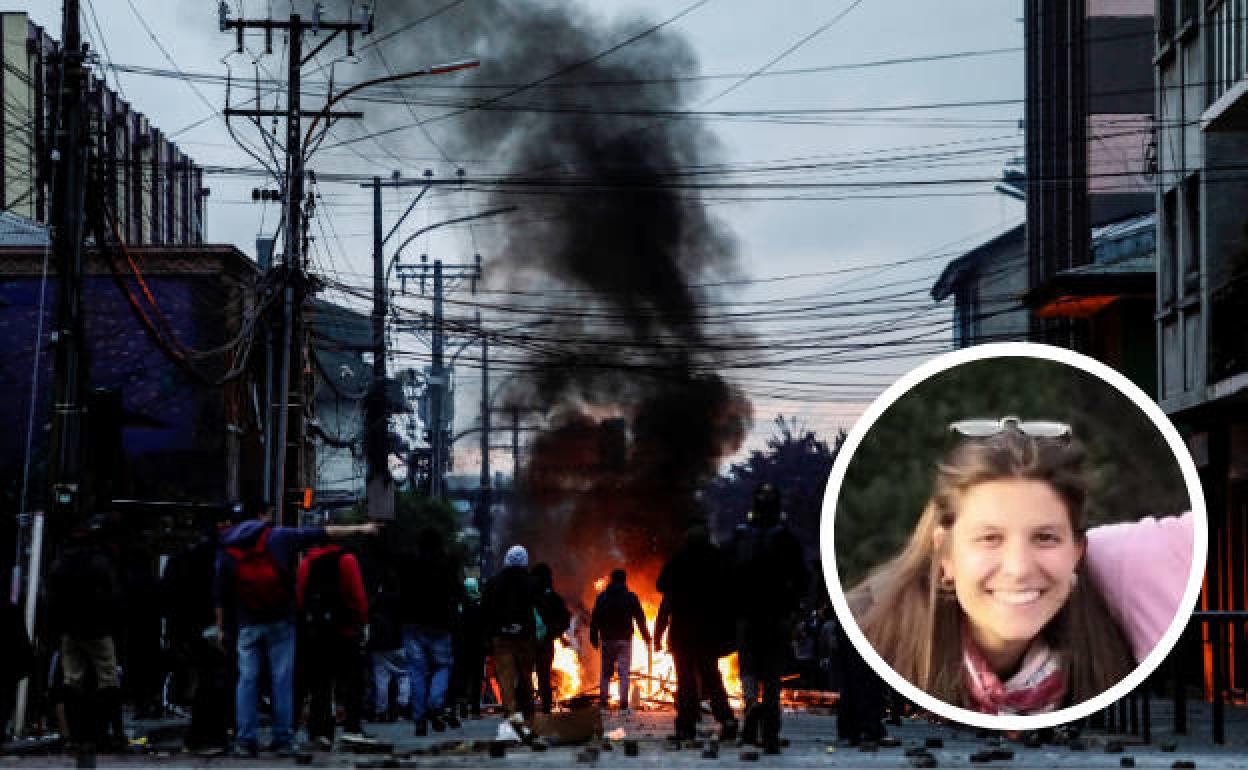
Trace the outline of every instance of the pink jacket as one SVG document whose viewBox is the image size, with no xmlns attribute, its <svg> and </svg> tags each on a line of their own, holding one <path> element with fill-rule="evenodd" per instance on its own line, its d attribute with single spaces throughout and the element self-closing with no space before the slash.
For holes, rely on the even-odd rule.
<svg viewBox="0 0 1248 770">
<path fill-rule="evenodd" d="M 1137 662 L 1141 661 L 1153 650 L 1179 611 L 1182 598 L 1187 586 L 1193 555 L 1194 514 L 1188 512 L 1182 515 L 1159 518 L 1146 517 L 1138 521 L 1096 527 L 1087 532 L 1087 567 L 1092 579 L 1106 600 L 1112 613 L 1127 637 Z"/>
</svg>

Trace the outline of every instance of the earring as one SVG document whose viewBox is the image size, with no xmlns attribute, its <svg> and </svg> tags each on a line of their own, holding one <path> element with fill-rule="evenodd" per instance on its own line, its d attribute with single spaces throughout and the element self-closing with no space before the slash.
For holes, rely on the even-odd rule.
<svg viewBox="0 0 1248 770">
<path fill-rule="evenodd" d="M 950 577 L 942 572 L 939 582 L 939 595 L 943 598 L 953 598 L 955 595 L 955 581 Z"/>
<path fill-rule="evenodd" d="M 1071 581 L 1070 583 L 1072 592 L 1078 587 L 1078 572 L 1073 572 L 1071 576 Z"/>
</svg>

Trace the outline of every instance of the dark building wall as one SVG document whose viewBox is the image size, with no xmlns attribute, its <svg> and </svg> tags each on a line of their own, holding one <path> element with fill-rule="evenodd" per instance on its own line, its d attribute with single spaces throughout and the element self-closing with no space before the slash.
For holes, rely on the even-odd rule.
<svg viewBox="0 0 1248 770">
<path fill-rule="evenodd" d="M 107 472 L 101 486 L 113 497 L 219 502 L 227 497 L 227 422 L 246 422 L 245 388 L 239 383 L 222 385 L 211 382 L 223 375 L 229 359 L 219 356 L 193 360 L 195 376 L 176 363 L 137 319 L 129 301 L 110 275 L 88 275 L 84 291 L 90 382 L 101 405 L 117 399 L 117 425 L 104 408 L 97 409 L 87 446 L 99 455 L 95 459 Z M 38 275 L 0 276 L 0 480 L 0 495 L 15 502 L 25 453 L 40 286 Z M 206 350 L 220 346 L 237 333 L 241 312 L 237 281 L 206 273 L 197 275 L 146 277 L 146 282 L 176 338 L 189 349 Z M 34 470 L 27 498 L 36 503 L 44 498 L 42 457 L 46 449 L 52 355 L 45 349 L 39 354 L 38 385 L 35 390 Z M 44 339 L 53 322 L 56 292 L 55 275 L 47 283 L 43 323 Z"/>
<path fill-rule="evenodd" d="M 1081 0 L 1027 0 L 1025 19 L 1026 94 L 1025 105 L 1027 196 L 1026 240 L 1033 286 L 1060 270 L 1087 262 L 1088 232 L 1086 213 L 1086 73 L 1084 53 L 1084 6 Z"/>
<path fill-rule="evenodd" d="M 1154 123 L 1152 3 L 1141 0 L 1026 0 L 1025 9 L 1026 88 L 1025 107 L 1027 198 L 1026 242 L 1030 288 L 1040 288 L 1058 272 L 1090 263 L 1090 227 L 1151 211 L 1154 205 L 1150 160 Z M 1084 350 L 1090 343 L 1088 324 L 1067 319 L 1033 320 L 1032 338 Z"/>
<path fill-rule="evenodd" d="M 1060 271 L 1089 262 L 1089 231 L 1087 197 L 1087 125 L 1084 2 L 1080 0 L 1027 0 L 1025 7 L 1025 156 L 1027 183 L 1025 238 L 1028 266 L 1029 288 L 1036 288 Z M 1076 345 L 1076 332 L 1069 323 L 1032 317 L 1031 338 L 1070 347 Z"/>
</svg>

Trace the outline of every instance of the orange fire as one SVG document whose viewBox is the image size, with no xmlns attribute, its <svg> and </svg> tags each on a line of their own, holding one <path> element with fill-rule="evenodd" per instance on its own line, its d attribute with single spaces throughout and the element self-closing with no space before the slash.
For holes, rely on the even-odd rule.
<svg viewBox="0 0 1248 770">
<path fill-rule="evenodd" d="M 673 657 L 667 649 L 652 652 L 641 638 L 635 636 L 632 642 L 632 650 L 630 683 L 632 708 L 658 708 L 675 703 L 676 677 Z M 588 692 L 595 692 L 599 678 L 599 659 L 596 651 L 588 648 L 587 629 L 578 629 L 575 625 L 569 634 L 571 646 L 557 645 L 553 665 L 556 674 L 554 687 L 560 701 Z M 736 653 L 719 660 L 719 668 L 728 694 L 735 707 L 740 707 L 741 686 Z M 649 630 L 653 633 L 658 612 L 660 597 L 656 594 L 648 595 L 634 588 L 640 599 Z M 605 589 L 608 581 L 605 576 L 593 582 L 595 595 Z M 614 700 L 618 700 L 618 681 L 612 681 L 611 692 Z"/>
</svg>

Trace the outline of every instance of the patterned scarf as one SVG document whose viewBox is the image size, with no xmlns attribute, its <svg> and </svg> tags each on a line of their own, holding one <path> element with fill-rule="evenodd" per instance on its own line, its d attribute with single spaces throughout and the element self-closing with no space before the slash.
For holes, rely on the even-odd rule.
<svg viewBox="0 0 1248 770">
<path fill-rule="evenodd" d="M 1048 713 L 1059 707 L 1066 696 L 1068 685 L 1066 671 L 1060 656 L 1040 638 L 1035 639 L 1025 652 L 1020 669 L 1007 681 L 1002 683 L 971 638 L 969 633 L 963 631 L 963 646 L 964 682 L 968 695 L 970 708 L 983 713 L 1003 715 Z"/>
</svg>

